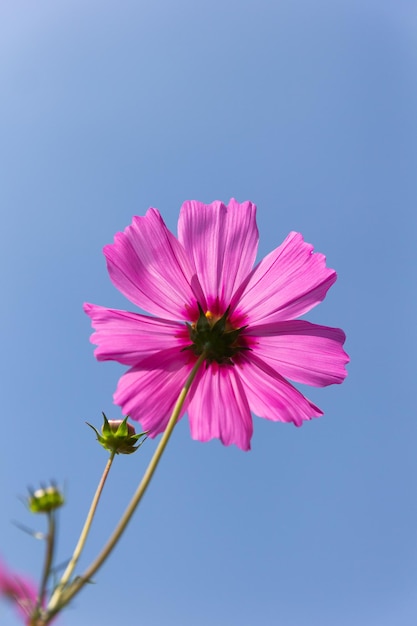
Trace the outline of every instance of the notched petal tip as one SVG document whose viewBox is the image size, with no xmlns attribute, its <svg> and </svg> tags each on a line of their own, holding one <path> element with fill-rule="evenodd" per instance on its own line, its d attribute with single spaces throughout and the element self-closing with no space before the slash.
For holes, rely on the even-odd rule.
<svg viewBox="0 0 417 626">
<path fill-rule="evenodd" d="M 144 216 L 135 216 L 129 226 L 122 232 L 116 234 L 113 244 L 109 244 L 103 248 L 110 278 L 116 288 L 127 298 L 137 306 L 152 314 L 172 320 L 182 319 L 185 306 L 202 295 L 195 282 L 196 271 L 180 243 L 168 229 L 158 210 L 151 207 Z"/>
<path fill-rule="evenodd" d="M 326 267 L 326 260 L 324 255 L 313 251 L 313 246 L 305 242 L 302 235 L 294 230 L 287 237 L 282 244 L 261 260 L 244 282 L 234 298 L 233 306 L 245 313 L 252 323 L 269 323 L 292 319 L 301 316 L 323 300 L 328 290 L 335 283 L 337 276 L 333 269 Z"/>
<path fill-rule="evenodd" d="M 94 308 L 96 306 L 90 303 L 83 303 L 83 311 L 91 318 L 93 310 Z"/>
</svg>

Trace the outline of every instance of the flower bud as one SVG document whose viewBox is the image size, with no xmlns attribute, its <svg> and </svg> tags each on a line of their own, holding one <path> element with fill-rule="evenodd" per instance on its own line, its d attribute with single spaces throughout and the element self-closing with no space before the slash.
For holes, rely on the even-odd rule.
<svg viewBox="0 0 417 626">
<path fill-rule="evenodd" d="M 103 413 L 104 422 L 100 434 L 95 427 L 87 423 L 94 431 L 100 444 L 107 450 L 113 453 L 120 454 L 130 454 L 136 451 L 142 444 L 146 438 L 146 432 L 137 434 L 133 425 L 127 422 L 128 416 L 121 420 L 108 420 L 105 414 Z"/>
<path fill-rule="evenodd" d="M 63 495 L 57 487 L 53 483 L 50 486 L 38 489 L 30 494 L 28 498 L 28 504 L 29 510 L 33 513 L 48 513 L 58 508 L 63 505 L 65 501 Z"/>
</svg>

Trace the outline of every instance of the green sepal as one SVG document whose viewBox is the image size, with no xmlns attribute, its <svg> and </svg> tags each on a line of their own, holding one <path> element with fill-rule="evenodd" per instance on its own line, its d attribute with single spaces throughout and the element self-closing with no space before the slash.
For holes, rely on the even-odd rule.
<svg viewBox="0 0 417 626">
<path fill-rule="evenodd" d="M 222 316 L 213 323 L 204 312 L 200 304 L 198 302 L 199 316 L 197 321 L 194 325 L 186 323 L 191 345 L 182 348 L 182 350 L 190 350 L 197 357 L 204 353 L 206 354 L 206 366 L 212 362 L 216 362 L 223 365 L 234 365 L 234 357 L 241 351 L 251 349 L 244 342 L 240 341 L 240 336 L 246 326 L 238 328 L 229 328 L 228 319 L 230 311 L 230 307 L 228 307 Z"/>
</svg>

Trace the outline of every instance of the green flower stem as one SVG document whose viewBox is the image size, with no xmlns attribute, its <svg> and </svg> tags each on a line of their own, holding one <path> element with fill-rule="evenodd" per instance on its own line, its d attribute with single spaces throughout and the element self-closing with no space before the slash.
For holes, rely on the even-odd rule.
<svg viewBox="0 0 417 626">
<path fill-rule="evenodd" d="M 56 529 L 55 510 L 47 511 L 48 526 L 48 530 L 46 538 L 46 553 L 44 566 L 38 594 L 38 601 L 34 613 L 35 617 L 38 617 L 45 597 L 48 580 L 51 573 L 51 569 L 53 561 L 56 533 Z"/>
<path fill-rule="evenodd" d="M 46 622 L 41 618 L 35 617 L 31 617 L 29 622 L 27 622 L 27 626 L 45 626 Z"/>
<path fill-rule="evenodd" d="M 96 559 L 81 576 L 76 578 L 72 584 L 62 593 L 59 604 L 50 604 L 48 614 L 49 619 L 68 603 L 81 589 L 86 583 L 90 582 L 95 574 L 110 554 L 123 533 L 142 498 L 151 480 L 173 431 L 181 412 L 183 405 L 193 381 L 199 368 L 206 358 L 206 354 L 202 353 L 199 357 L 192 370 L 178 398 L 166 428 L 160 440 L 156 450 L 131 501 L 125 511 L 116 528 L 101 552 Z"/>
<path fill-rule="evenodd" d="M 60 604 L 61 596 L 75 568 L 86 542 L 92 523 L 104 486 L 112 465 L 115 455 L 115 451 L 112 451 L 108 459 L 93 499 L 83 528 L 71 559 L 48 604 L 48 614 L 56 608 Z"/>
</svg>

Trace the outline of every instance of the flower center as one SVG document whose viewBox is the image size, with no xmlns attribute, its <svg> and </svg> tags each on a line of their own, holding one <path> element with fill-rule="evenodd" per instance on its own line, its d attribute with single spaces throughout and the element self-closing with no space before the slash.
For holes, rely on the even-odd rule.
<svg viewBox="0 0 417 626">
<path fill-rule="evenodd" d="M 192 344 L 185 349 L 191 350 L 196 357 L 206 352 L 206 362 L 211 363 L 214 361 L 220 364 L 234 365 L 233 358 L 239 351 L 251 349 L 242 344 L 242 338 L 239 339 L 240 334 L 247 327 L 234 328 L 228 319 L 229 307 L 221 317 L 215 316 L 209 311 L 205 314 L 199 303 L 198 305 L 200 315 L 198 319 L 194 324 L 186 323 Z"/>
</svg>

